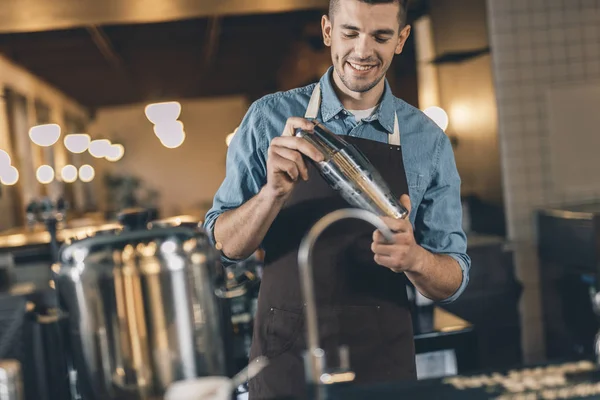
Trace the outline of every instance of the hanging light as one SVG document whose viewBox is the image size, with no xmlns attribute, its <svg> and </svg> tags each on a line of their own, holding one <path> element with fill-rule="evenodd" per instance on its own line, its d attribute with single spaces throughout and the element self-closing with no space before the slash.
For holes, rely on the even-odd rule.
<svg viewBox="0 0 600 400">
<path fill-rule="evenodd" d="M 85 164 L 86 165 L 82 165 L 79 169 L 79 177 L 82 182 L 90 182 L 94 179 L 95 175 L 95 171 L 93 167 L 91 165 Z"/>
<path fill-rule="evenodd" d="M 64 140 L 64 144 L 67 149 L 71 152 L 77 154 L 85 152 L 89 148 L 91 140 L 90 136 L 87 134 L 70 134 L 65 136 Z"/>
<path fill-rule="evenodd" d="M 11 159 L 9 155 L 6 151 L 2 150 L 0 150 L 0 172 L 3 168 L 7 168 L 11 166 Z"/>
<path fill-rule="evenodd" d="M 77 168 L 73 165 L 67 165 L 62 168 L 61 173 L 61 177 L 63 181 L 67 183 L 71 183 L 76 181 L 78 176 L 78 172 Z"/>
<path fill-rule="evenodd" d="M 156 125 L 161 123 L 168 122 L 176 121 L 181 113 L 181 103 L 174 101 L 172 102 L 166 102 L 150 104 L 145 107 L 145 114 L 149 121 Z"/>
<path fill-rule="evenodd" d="M 167 148 L 172 149 L 176 148 L 182 145 L 185 140 L 186 136 L 185 132 L 183 131 L 179 131 L 177 132 L 173 132 L 173 133 L 162 138 L 160 138 L 161 143 Z"/>
<path fill-rule="evenodd" d="M 225 141 L 228 148 L 235 134 L 237 133 L 238 129 L 237 127 L 233 132 L 227 135 Z"/>
<path fill-rule="evenodd" d="M 113 162 L 119 161 L 123 156 L 125 151 L 124 146 L 120 144 L 113 144 L 110 148 L 108 153 L 105 157 L 108 161 Z"/>
<path fill-rule="evenodd" d="M 10 166 L 5 170 L 0 171 L 0 183 L 1 183 L 8 186 L 16 184 L 18 182 L 19 176 L 18 170 L 13 166 Z"/>
<path fill-rule="evenodd" d="M 37 181 L 43 184 L 48 184 L 52 182 L 54 180 L 55 174 L 54 170 L 51 166 L 47 165 L 42 165 L 37 169 L 36 174 Z"/>
<path fill-rule="evenodd" d="M 101 139 L 97 140 L 90 141 L 89 148 L 89 152 L 93 157 L 98 158 L 102 158 L 106 156 L 110 152 L 111 142 L 106 139 Z"/>
<path fill-rule="evenodd" d="M 449 119 L 447 114 L 442 108 L 435 106 L 427 107 L 423 112 L 431 119 L 445 132 L 447 128 L 449 123 Z"/>
<path fill-rule="evenodd" d="M 61 129 L 59 125 L 55 124 L 45 124 L 43 125 L 38 125 L 30 128 L 29 132 L 29 136 L 32 141 L 37 145 L 44 147 L 52 146 L 57 142 L 59 138 L 61 133 Z"/>
<path fill-rule="evenodd" d="M 184 132 L 184 124 L 180 121 L 168 121 L 170 122 L 165 122 L 155 125 L 153 129 L 155 134 L 161 141 L 165 138 L 172 135 L 178 135 L 182 132 Z"/>
</svg>

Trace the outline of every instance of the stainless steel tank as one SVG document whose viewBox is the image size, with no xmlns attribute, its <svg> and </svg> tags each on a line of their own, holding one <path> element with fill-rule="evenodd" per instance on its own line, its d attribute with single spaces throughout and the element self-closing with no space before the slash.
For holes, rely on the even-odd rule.
<svg viewBox="0 0 600 400">
<path fill-rule="evenodd" d="M 56 288 L 60 297 L 61 307 L 68 315 L 70 334 L 68 340 L 79 392 L 84 400 L 101 399 L 161 399 L 168 386 L 175 381 L 210 375 L 228 376 L 228 348 L 223 339 L 231 322 L 223 317 L 221 298 L 230 297 L 231 293 L 226 286 L 226 277 L 217 252 L 211 245 L 206 234 L 199 228 L 158 226 L 154 229 L 116 230 L 112 233 L 75 241 L 61 249 L 60 260 L 54 267 Z"/>
<path fill-rule="evenodd" d="M 296 131 L 295 136 L 303 138 L 317 148 L 324 155 L 324 161 L 316 163 L 311 161 L 316 167 L 322 176 L 334 190 L 338 191 L 343 198 L 351 205 L 357 208 L 372 212 L 380 216 L 387 216 L 404 220 L 408 215 L 408 210 L 399 203 L 399 196 L 403 193 L 397 194 L 392 193 L 387 184 L 372 164 L 360 150 L 329 130 L 323 125 L 317 121 L 313 120 L 314 128 L 313 132 L 307 132 L 300 129 Z"/>
<path fill-rule="evenodd" d="M 23 400 L 23 390 L 21 366 L 19 362 L 15 360 L 0 360 L 0 400 Z"/>
</svg>

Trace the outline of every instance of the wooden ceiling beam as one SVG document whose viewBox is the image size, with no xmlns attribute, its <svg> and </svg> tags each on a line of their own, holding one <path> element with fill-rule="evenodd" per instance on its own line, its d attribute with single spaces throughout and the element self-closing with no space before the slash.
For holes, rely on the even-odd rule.
<svg viewBox="0 0 600 400">
<path fill-rule="evenodd" d="M 86 28 L 90 35 L 94 43 L 100 52 L 109 64 L 116 70 L 126 75 L 128 74 L 126 70 L 124 62 L 114 49 L 114 48 L 110 40 L 101 28 L 97 26 L 93 25 Z"/>
<path fill-rule="evenodd" d="M 231 15 L 280 13 L 294 11 L 326 8 L 329 0 L 162 0 L 15 0 L 2 0 L 0 11 L 0 32 L 31 32 L 66 29 L 94 25 L 98 26 L 109 25 L 150 23 L 163 22 L 203 17 Z"/>
<path fill-rule="evenodd" d="M 204 47 L 203 58 L 203 62 L 205 71 L 210 71 L 216 57 L 216 54 L 218 50 L 219 42 L 221 31 L 221 17 L 211 17 L 209 20 L 206 33 L 206 38 Z"/>
</svg>

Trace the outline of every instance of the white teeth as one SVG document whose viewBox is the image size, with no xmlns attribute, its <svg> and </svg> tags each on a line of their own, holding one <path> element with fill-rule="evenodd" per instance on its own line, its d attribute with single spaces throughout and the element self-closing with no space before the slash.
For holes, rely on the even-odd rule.
<svg viewBox="0 0 600 400">
<path fill-rule="evenodd" d="M 352 63 L 348 63 L 355 69 L 361 71 L 365 71 L 369 70 L 374 67 L 372 66 L 363 66 Z"/>
</svg>

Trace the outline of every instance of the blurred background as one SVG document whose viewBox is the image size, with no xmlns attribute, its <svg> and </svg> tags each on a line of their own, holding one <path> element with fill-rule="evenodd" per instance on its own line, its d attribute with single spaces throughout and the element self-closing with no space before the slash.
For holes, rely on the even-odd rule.
<svg viewBox="0 0 600 400">
<path fill-rule="evenodd" d="M 251 103 L 266 94 L 316 82 L 331 64 L 329 51 L 321 42 L 320 21 L 329 0 L 126 0 L 23 0 L 2 2 L 0 9 L 0 204 L 0 245 L 17 258 L 36 230 L 27 217 L 27 206 L 41 198 L 62 199 L 69 205 L 64 226 L 74 227 L 111 221 L 118 212 L 129 207 L 153 207 L 164 218 L 181 215 L 202 219 L 224 177 L 227 145 Z M 470 287 L 458 301 L 443 308 L 474 328 L 478 340 L 474 356 L 479 366 L 492 368 L 593 355 L 593 340 L 598 327 L 589 294 L 595 290 L 599 252 L 596 216 L 600 209 L 600 162 L 596 152 L 600 144 L 600 6 L 599 0 L 408 0 L 409 22 L 414 28 L 402 54 L 396 58 L 386 77 L 397 96 L 428 113 L 452 140 L 462 183 L 464 225 L 469 237 L 469 253 L 473 260 Z"/>
</svg>

